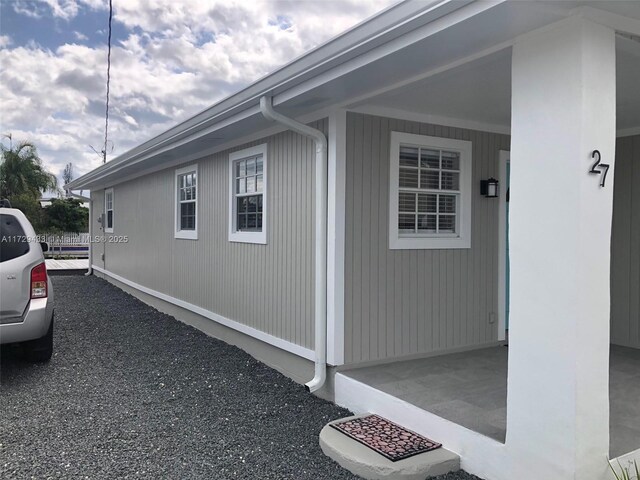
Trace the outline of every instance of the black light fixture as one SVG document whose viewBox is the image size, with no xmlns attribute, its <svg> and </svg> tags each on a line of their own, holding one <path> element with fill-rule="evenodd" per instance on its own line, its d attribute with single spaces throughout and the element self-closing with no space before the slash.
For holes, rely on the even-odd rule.
<svg viewBox="0 0 640 480">
<path fill-rule="evenodd" d="M 492 177 L 486 180 L 481 180 L 480 193 L 484 196 L 488 198 L 497 198 L 499 195 L 499 183 L 497 179 Z"/>
</svg>

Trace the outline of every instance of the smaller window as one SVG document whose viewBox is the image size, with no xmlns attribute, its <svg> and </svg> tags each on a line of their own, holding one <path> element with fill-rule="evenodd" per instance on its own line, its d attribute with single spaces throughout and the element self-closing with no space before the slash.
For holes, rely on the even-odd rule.
<svg viewBox="0 0 640 480">
<path fill-rule="evenodd" d="M 266 244 L 266 220 L 267 210 L 266 206 L 267 192 L 267 144 L 257 146 L 230 154 L 230 170 L 229 241 Z"/>
<path fill-rule="evenodd" d="M 429 249 L 470 248 L 471 220 L 472 142 L 438 137 L 434 137 L 397 132 L 391 132 L 389 244 L 391 249 Z"/>
<path fill-rule="evenodd" d="M 175 175 L 175 194 L 176 202 L 175 215 L 176 219 L 175 232 L 175 238 L 192 239 L 197 239 L 197 214 L 198 210 L 197 205 L 198 190 L 197 181 L 197 164 L 176 170 Z"/>
<path fill-rule="evenodd" d="M 113 188 L 105 190 L 104 210 L 105 214 L 105 232 L 109 233 L 113 233 L 114 229 L 114 195 Z"/>
</svg>

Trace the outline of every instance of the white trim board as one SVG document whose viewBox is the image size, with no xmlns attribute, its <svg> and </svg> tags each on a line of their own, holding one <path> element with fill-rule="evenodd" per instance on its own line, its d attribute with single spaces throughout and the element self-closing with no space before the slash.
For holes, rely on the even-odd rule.
<svg viewBox="0 0 640 480">
<path fill-rule="evenodd" d="M 345 356 L 344 345 L 344 329 L 345 245 L 345 226 L 346 170 L 346 110 L 338 109 L 329 115 L 328 138 L 328 214 L 327 237 L 327 362 L 332 365 L 343 365 Z"/>
<path fill-rule="evenodd" d="M 225 317 L 195 305 L 141 285 L 100 267 L 92 265 L 93 269 L 128 286 L 166 302 L 185 309 L 237 331 L 308 360 L 313 361 L 315 357 L 315 351 L 269 334 L 231 319 Z"/>
</svg>

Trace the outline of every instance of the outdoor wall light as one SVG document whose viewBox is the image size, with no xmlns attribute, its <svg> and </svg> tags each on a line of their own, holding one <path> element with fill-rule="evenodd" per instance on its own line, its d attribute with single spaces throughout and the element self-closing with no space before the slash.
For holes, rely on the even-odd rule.
<svg viewBox="0 0 640 480">
<path fill-rule="evenodd" d="M 499 188 L 498 190 L 499 183 L 497 179 L 492 177 L 486 180 L 481 180 L 480 192 L 484 196 L 488 198 L 497 198 L 499 195 Z"/>
</svg>

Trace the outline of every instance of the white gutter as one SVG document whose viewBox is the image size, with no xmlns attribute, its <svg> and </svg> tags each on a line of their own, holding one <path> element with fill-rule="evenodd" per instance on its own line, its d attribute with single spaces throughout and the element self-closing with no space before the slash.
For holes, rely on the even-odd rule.
<svg viewBox="0 0 640 480">
<path fill-rule="evenodd" d="M 315 320 L 315 375 L 313 379 L 304 385 L 307 390 L 313 392 L 321 388 L 326 380 L 327 323 L 327 138 L 322 132 L 285 116 L 273 110 L 272 97 L 263 96 L 260 100 L 260 111 L 266 119 L 277 122 L 298 133 L 314 140 L 316 147 L 316 159 L 315 226 L 315 276 L 314 280 L 315 298 L 314 316 Z"/>
<path fill-rule="evenodd" d="M 81 195 L 75 194 L 69 190 L 69 194 L 73 197 L 84 201 L 89 203 L 89 214 L 88 218 L 89 234 L 88 257 L 88 269 L 84 276 L 92 275 L 93 272 L 92 265 L 92 207 L 93 209 L 92 200 L 90 197 L 85 197 Z"/>
</svg>

